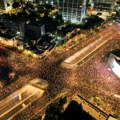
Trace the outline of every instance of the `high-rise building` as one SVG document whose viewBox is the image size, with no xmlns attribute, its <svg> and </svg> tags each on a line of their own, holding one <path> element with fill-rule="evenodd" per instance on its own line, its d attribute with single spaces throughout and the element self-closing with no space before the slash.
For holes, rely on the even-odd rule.
<svg viewBox="0 0 120 120">
<path fill-rule="evenodd" d="M 87 0 L 36 0 L 40 2 L 38 3 L 44 3 L 51 4 L 58 8 L 59 10 L 59 14 L 62 14 L 64 20 L 67 21 L 74 23 L 80 23 L 80 22 L 85 15 L 86 9 L 86 4 Z"/>
<path fill-rule="evenodd" d="M 60 3 L 58 3 L 59 13 L 62 14 L 63 18 L 65 21 L 69 21 L 73 23 L 80 23 L 80 22 L 85 15 L 86 7 L 86 0 L 82 1 L 84 0 L 61 0 L 57 1 Z"/>
</svg>

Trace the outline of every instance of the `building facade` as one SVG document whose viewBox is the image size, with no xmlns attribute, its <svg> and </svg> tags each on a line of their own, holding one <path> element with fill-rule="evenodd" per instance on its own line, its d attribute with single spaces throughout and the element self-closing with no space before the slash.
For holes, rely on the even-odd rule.
<svg viewBox="0 0 120 120">
<path fill-rule="evenodd" d="M 115 0 L 95 0 L 94 5 L 94 9 L 99 11 L 103 11 L 112 12 L 115 2 Z"/>
<path fill-rule="evenodd" d="M 86 1 L 80 0 L 60 0 L 58 6 L 60 15 L 61 13 L 62 15 L 64 20 L 67 21 L 74 23 L 79 23 L 85 15 L 86 5 Z"/>
</svg>

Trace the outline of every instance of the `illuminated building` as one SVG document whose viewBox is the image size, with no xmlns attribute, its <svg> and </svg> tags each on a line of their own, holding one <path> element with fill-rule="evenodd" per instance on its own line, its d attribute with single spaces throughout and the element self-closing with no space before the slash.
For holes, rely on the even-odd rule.
<svg viewBox="0 0 120 120">
<path fill-rule="evenodd" d="M 81 22 L 83 17 L 85 16 L 86 8 L 86 0 L 82 1 L 84 0 L 59 0 L 58 9 L 59 7 L 59 13 L 62 14 L 64 20 L 67 21 L 74 23 L 80 23 Z"/>
</svg>

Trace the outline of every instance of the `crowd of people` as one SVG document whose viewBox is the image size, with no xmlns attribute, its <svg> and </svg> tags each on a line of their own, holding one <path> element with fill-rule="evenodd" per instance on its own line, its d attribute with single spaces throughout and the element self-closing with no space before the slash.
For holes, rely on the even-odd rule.
<svg viewBox="0 0 120 120">
<path fill-rule="evenodd" d="M 75 69 L 67 69 L 60 66 L 61 62 L 68 57 L 78 51 L 82 44 L 78 44 L 75 49 L 74 47 L 66 52 L 59 54 L 55 51 L 47 58 L 45 60 L 41 60 L 33 58 L 29 56 L 26 56 L 22 54 L 19 54 L 19 52 L 9 51 L 7 48 L 8 53 L 6 57 L 5 55 L 5 59 L 7 59 L 7 64 L 9 64 L 13 69 L 13 70 L 16 74 L 16 80 L 14 80 L 11 84 L 7 85 L 1 89 L 0 90 L 0 100 L 1 100 L 28 83 L 31 80 L 35 78 L 41 78 L 47 80 L 49 84 L 49 86 L 45 93 L 44 97 L 40 98 L 33 103 L 27 108 L 16 116 L 15 119 L 20 118 L 23 120 L 29 119 L 32 116 L 39 111 L 41 104 L 44 104 L 54 97 L 55 95 L 59 94 L 59 92 L 65 88 L 70 89 L 72 94 L 73 93 L 78 92 L 82 95 L 87 98 L 89 94 L 93 96 L 99 96 L 106 104 L 106 106 L 102 106 L 105 108 L 107 105 L 108 110 L 106 109 L 108 113 L 112 111 L 117 112 L 119 112 L 120 105 L 118 99 L 112 96 L 114 93 L 119 94 L 120 88 L 119 89 L 120 84 L 119 79 L 112 73 L 113 72 L 108 70 L 109 67 L 106 60 L 106 56 L 108 52 L 117 47 L 119 48 L 120 42 L 117 35 L 117 37 L 113 39 L 115 40 L 111 40 L 111 44 L 110 44 L 102 49 L 101 49 L 99 53 L 84 64 L 81 66 L 79 66 Z M 89 42 L 87 41 L 82 41 L 85 42 Z"/>
</svg>

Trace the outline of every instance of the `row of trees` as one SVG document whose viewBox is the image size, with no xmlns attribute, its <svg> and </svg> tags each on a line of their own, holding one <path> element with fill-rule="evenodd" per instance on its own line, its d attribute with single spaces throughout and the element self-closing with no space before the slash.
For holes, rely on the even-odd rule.
<svg viewBox="0 0 120 120">
<path fill-rule="evenodd" d="M 61 101 L 63 102 L 62 104 L 60 103 L 56 105 L 54 104 L 49 106 L 47 110 L 46 111 L 45 117 L 44 120 L 95 120 L 94 118 L 84 111 L 81 105 L 76 102 L 77 101 L 72 100 L 68 106 L 63 112 L 62 108 L 63 110 L 63 105 L 65 104 L 64 102 L 66 101 Z"/>
</svg>

